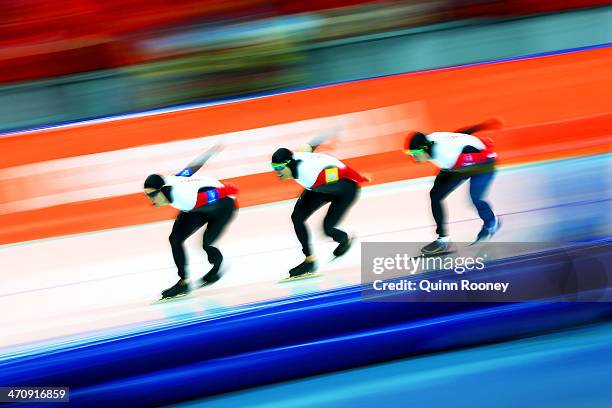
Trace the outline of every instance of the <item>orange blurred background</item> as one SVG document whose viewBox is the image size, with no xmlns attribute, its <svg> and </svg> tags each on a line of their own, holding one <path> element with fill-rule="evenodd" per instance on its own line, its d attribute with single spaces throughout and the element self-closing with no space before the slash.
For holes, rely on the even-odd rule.
<svg viewBox="0 0 612 408">
<path fill-rule="evenodd" d="M 211 176 L 232 180 L 239 188 L 242 207 L 295 197 L 299 189 L 296 185 L 279 183 L 267 168 L 270 155 L 278 146 L 297 147 L 319 132 L 337 124 L 344 126 L 340 139 L 327 149 L 355 168 L 371 175 L 374 184 L 432 175 L 434 167 L 416 167 L 400 150 L 404 135 L 411 130 L 453 130 L 496 115 L 504 120 L 505 128 L 492 134 L 502 165 L 609 152 L 612 144 L 612 101 L 609 97 L 612 74 L 612 48 L 603 48 L 559 55 L 374 79 L 242 101 L 141 116 L 113 119 L 8 135 L 0 139 L 0 148 L 4 154 L 0 175 L 0 244 L 169 219 L 176 215 L 173 210 L 152 211 L 141 190 L 142 180 L 151 172 L 175 171 L 213 143 L 223 142 L 227 148 L 205 169 Z"/>
</svg>

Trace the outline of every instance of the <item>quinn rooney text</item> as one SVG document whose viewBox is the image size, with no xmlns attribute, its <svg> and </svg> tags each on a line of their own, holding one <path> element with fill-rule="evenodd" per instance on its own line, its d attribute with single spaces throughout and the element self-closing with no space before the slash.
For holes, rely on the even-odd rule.
<svg viewBox="0 0 612 408">
<path fill-rule="evenodd" d="M 416 291 L 418 290 L 427 292 L 444 291 L 494 291 L 506 293 L 510 283 L 504 282 L 472 282 L 466 279 L 456 282 L 432 281 L 425 279 L 418 281 L 404 279 L 396 282 L 386 282 L 382 280 L 375 280 L 372 284 L 375 291 Z"/>
</svg>

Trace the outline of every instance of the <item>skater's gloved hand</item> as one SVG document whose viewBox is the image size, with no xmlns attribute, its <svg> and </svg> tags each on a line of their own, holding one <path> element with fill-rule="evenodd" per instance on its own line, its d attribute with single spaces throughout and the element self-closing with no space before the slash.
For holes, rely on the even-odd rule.
<svg viewBox="0 0 612 408">
<path fill-rule="evenodd" d="M 313 152 L 313 148 L 312 146 L 308 144 L 305 144 L 295 151 L 302 152 Z"/>
<path fill-rule="evenodd" d="M 326 143 L 328 144 L 337 138 L 342 130 L 342 126 L 338 124 L 333 127 L 326 130 L 324 132 L 310 140 L 307 145 L 311 148 L 310 152 L 314 151 L 320 146 Z"/>
</svg>

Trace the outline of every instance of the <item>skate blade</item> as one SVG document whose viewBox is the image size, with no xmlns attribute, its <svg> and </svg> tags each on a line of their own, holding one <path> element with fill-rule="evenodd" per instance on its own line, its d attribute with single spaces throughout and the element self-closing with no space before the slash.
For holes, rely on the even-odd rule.
<svg viewBox="0 0 612 408">
<path fill-rule="evenodd" d="M 332 254 L 332 255 L 328 261 L 327 264 L 332 263 L 342 258 L 347 255 L 350 251 L 350 248 L 349 251 L 345 252 L 344 254 L 340 255 L 337 256 Z"/>
<path fill-rule="evenodd" d="M 185 300 L 193 297 L 191 293 L 187 294 L 184 294 L 166 298 L 160 298 L 153 302 L 152 304 L 168 303 L 183 300 Z"/>
<path fill-rule="evenodd" d="M 318 272 L 312 272 L 314 273 L 309 273 L 305 274 L 295 277 L 288 277 L 281 280 L 278 282 L 281 283 L 293 282 L 295 281 L 309 279 L 318 277 L 322 276 L 322 274 Z"/>
<path fill-rule="evenodd" d="M 436 253 L 428 254 L 424 254 L 422 253 L 417 256 L 413 257 L 413 258 L 417 258 L 421 257 L 428 258 L 451 255 L 455 253 L 455 250 L 449 250 L 445 251 Z"/>
<path fill-rule="evenodd" d="M 468 245 L 471 246 L 476 246 L 476 245 L 488 243 L 492 239 L 495 234 L 492 234 L 487 237 L 477 240 Z"/>
<path fill-rule="evenodd" d="M 204 283 L 200 285 L 195 289 L 197 290 L 207 288 L 213 285 L 219 281 L 213 281 L 215 282 Z"/>
</svg>

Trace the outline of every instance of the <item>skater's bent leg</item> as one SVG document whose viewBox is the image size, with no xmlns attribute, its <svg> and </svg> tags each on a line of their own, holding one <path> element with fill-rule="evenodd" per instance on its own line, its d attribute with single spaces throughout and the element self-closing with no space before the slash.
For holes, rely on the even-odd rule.
<svg viewBox="0 0 612 408">
<path fill-rule="evenodd" d="M 169 239 L 172 251 L 174 261 L 177 267 L 178 276 L 182 279 L 187 279 L 186 262 L 186 257 L 183 245 L 184 241 L 203 225 L 205 221 L 201 215 L 193 213 L 180 212 L 175 221 Z"/>
<path fill-rule="evenodd" d="M 208 223 L 203 236 L 203 248 L 207 255 L 209 262 L 214 265 L 212 272 L 219 269 L 219 267 L 223 259 L 222 253 L 217 248 L 212 245 L 218 238 L 228 225 L 235 213 L 234 199 L 229 198 L 225 198 L 219 202 L 219 208 L 213 213 L 209 215 Z"/>
<path fill-rule="evenodd" d="M 305 190 L 298 200 L 292 213 L 291 218 L 297 237 L 302 247 L 302 251 L 307 258 L 313 255 L 310 247 L 310 239 L 308 230 L 305 224 L 306 220 L 318 209 L 327 202 L 327 198 L 324 195 Z"/>
<path fill-rule="evenodd" d="M 305 256 L 308 257 L 312 255 L 312 252 L 310 246 L 310 238 L 308 230 L 305 224 L 305 220 L 301 214 L 294 212 L 291 217 L 296 235 L 302 247 L 302 251 Z"/>
<path fill-rule="evenodd" d="M 441 171 L 436 178 L 433 186 L 430 192 L 430 195 L 432 214 L 436 224 L 436 232 L 439 237 L 447 237 L 446 224 L 446 215 L 442 205 L 442 202 L 446 196 L 460 185 L 465 180 L 462 176 L 453 174 L 449 172 Z"/>
<path fill-rule="evenodd" d="M 487 190 L 491 184 L 494 177 L 494 171 L 473 175 L 470 180 L 470 195 L 473 203 L 476 208 L 481 219 L 483 220 L 485 229 L 495 225 L 495 216 L 490 206 L 483 198 Z"/>
<path fill-rule="evenodd" d="M 343 217 L 354 203 L 358 193 L 359 188 L 355 182 L 347 180 L 343 180 L 337 183 L 338 192 L 335 198 L 332 202 L 323 222 L 323 226 L 325 234 L 331 237 L 334 241 L 339 243 L 346 242 L 349 238 L 347 233 L 337 228 L 336 227 Z"/>
</svg>

